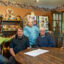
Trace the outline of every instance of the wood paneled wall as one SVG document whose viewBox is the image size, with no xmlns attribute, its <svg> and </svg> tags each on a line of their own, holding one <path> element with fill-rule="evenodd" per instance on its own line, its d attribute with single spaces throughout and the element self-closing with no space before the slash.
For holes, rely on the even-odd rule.
<svg viewBox="0 0 64 64">
<path fill-rule="evenodd" d="M 51 13 L 52 14 L 50 11 L 46 11 L 34 10 L 30 9 L 18 8 L 13 7 L 9 6 L 0 6 L 0 16 L 1 14 L 5 15 L 6 14 L 6 10 L 9 8 L 11 8 L 13 11 L 15 16 L 19 15 L 23 18 L 26 14 L 29 14 L 33 11 L 34 12 L 36 16 L 48 16 L 49 18 L 49 26 L 51 27 L 52 17 Z M 51 30 L 51 28 L 49 29 Z"/>
</svg>

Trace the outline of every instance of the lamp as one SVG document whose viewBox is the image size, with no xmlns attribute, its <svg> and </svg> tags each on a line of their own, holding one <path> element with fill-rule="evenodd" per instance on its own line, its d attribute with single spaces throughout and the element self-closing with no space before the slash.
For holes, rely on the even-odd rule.
<svg viewBox="0 0 64 64">
<path fill-rule="evenodd" d="M 34 16 L 35 16 L 34 12 L 31 12 L 31 15 Z"/>
<path fill-rule="evenodd" d="M 36 0 L 36 2 L 39 2 L 39 0 Z"/>
</svg>

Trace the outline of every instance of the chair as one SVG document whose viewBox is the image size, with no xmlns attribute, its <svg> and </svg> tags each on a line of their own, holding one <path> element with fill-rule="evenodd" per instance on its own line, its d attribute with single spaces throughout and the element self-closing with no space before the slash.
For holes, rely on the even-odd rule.
<svg viewBox="0 0 64 64">
<path fill-rule="evenodd" d="M 9 63 L 8 59 L 1 55 L 0 56 L 0 64 L 9 64 Z"/>
<path fill-rule="evenodd" d="M 2 45 L 2 55 L 9 59 L 10 55 L 9 48 L 9 42 L 4 42 Z"/>
<path fill-rule="evenodd" d="M 56 41 L 57 43 L 56 38 L 54 34 L 52 31 L 49 31 L 46 35 L 51 37 L 51 39 L 53 42 L 53 47 L 56 47 Z"/>
</svg>

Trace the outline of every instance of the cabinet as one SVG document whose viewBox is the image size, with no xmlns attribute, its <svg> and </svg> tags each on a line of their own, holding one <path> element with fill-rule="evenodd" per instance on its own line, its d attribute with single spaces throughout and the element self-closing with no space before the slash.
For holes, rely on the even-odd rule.
<svg viewBox="0 0 64 64">
<path fill-rule="evenodd" d="M 52 22 L 52 28 L 54 33 L 56 37 L 57 43 L 57 47 L 61 47 L 62 46 L 63 36 L 62 30 L 64 29 L 62 29 L 63 25 L 62 27 L 63 23 L 63 13 L 61 12 L 53 12 L 52 17 L 53 21 Z"/>
<path fill-rule="evenodd" d="M 16 31 L 18 27 L 23 25 L 23 22 L 21 21 L 7 21 L 3 20 L 1 23 L 1 32 L 3 36 L 11 36 L 17 33 L 16 32 Z"/>
</svg>

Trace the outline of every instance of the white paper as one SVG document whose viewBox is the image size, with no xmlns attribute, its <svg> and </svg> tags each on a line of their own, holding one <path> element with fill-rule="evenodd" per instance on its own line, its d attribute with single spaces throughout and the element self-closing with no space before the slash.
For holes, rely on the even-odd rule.
<svg viewBox="0 0 64 64">
<path fill-rule="evenodd" d="M 24 53 L 24 54 L 35 57 L 41 54 L 43 54 L 50 51 L 47 50 L 39 49 L 36 50 L 31 51 Z"/>
</svg>

